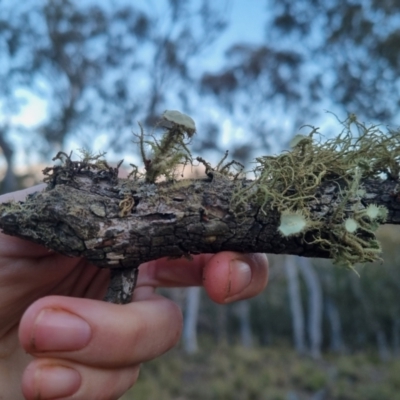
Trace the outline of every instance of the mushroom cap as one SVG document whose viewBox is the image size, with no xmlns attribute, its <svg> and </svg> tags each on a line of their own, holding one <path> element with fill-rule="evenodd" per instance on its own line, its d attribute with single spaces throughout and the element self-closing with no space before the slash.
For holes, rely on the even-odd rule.
<svg viewBox="0 0 400 400">
<path fill-rule="evenodd" d="M 181 111 L 173 110 L 167 110 L 163 113 L 162 117 L 166 120 L 171 122 L 182 127 L 189 132 L 195 132 L 196 128 L 195 123 L 193 119 L 187 115 L 180 112 Z"/>
</svg>

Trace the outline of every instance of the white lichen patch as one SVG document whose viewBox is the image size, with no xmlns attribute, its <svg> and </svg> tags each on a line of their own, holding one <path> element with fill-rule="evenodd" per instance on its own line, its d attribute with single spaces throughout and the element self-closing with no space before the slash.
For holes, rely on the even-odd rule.
<svg viewBox="0 0 400 400">
<path fill-rule="evenodd" d="M 347 218 L 344 223 L 345 229 L 348 233 L 353 233 L 358 229 L 359 225 L 357 221 L 355 219 L 351 218 Z"/>
<path fill-rule="evenodd" d="M 370 204 L 366 209 L 365 212 L 368 217 L 372 220 L 376 219 L 379 216 L 380 212 L 379 207 L 374 204 Z"/>
<path fill-rule="evenodd" d="M 296 235 L 300 233 L 306 228 L 307 224 L 307 220 L 304 215 L 298 212 L 288 212 L 284 211 L 281 216 L 280 225 L 277 230 L 285 237 Z"/>
<path fill-rule="evenodd" d="M 183 129 L 190 136 L 194 134 L 196 130 L 196 127 L 195 122 L 191 117 L 176 110 L 167 110 L 163 113 L 162 118 L 164 119 L 175 124 Z"/>
<path fill-rule="evenodd" d="M 365 214 L 371 219 L 369 220 L 375 220 L 379 219 L 384 221 L 387 217 L 387 209 L 383 207 L 378 206 L 374 204 L 370 204 L 365 210 Z"/>
</svg>

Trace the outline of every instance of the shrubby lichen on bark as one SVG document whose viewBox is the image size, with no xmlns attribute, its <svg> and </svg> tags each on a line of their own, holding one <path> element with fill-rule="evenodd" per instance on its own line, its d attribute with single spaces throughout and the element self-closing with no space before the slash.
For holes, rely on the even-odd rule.
<svg viewBox="0 0 400 400">
<path fill-rule="evenodd" d="M 134 287 L 138 266 L 144 262 L 167 256 L 176 257 L 222 251 L 265 252 L 317 257 L 332 257 L 336 263 L 352 267 L 355 263 L 377 260 L 381 249 L 375 235 L 376 228 L 388 218 L 390 222 L 400 223 L 400 199 L 398 185 L 400 147 L 398 131 L 382 132 L 378 126 L 365 126 L 352 116 L 342 122 L 343 129 L 338 137 L 324 141 L 316 128 L 311 127 L 309 134 L 295 136 L 290 150 L 276 156 L 264 156 L 256 159 L 255 180 L 246 179 L 242 172 L 243 166 L 235 161 L 227 161 L 227 151 L 215 168 L 203 157 L 194 158 L 187 147 L 194 134 L 194 121 L 174 111 L 161 121 L 165 129 L 160 139 L 143 131 L 136 135 L 144 167 L 135 166 L 127 179 L 118 178 L 120 163 L 116 167 L 110 166 L 101 153 L 97 155 L 83 150 L 81 160 L 74 161 L 71 154 L 59 152 L 54 159 L 62 162 L 43 170 L 47 187 L 44 191 L 30 196 L 23 202 L 0 204 L 0 225 L 4 232 L 37 242 L 66 255 L 85 257 L 98 266 L 112 269 L 112 278 L 107 300 L 117 302 L 127 302 Z M 178 181 L 178 172 L 185 163 L 193 164 L 195 160 L 204 165 L 206 172 L 204 178 Z"/>
<path fill-rule="evenodd" d="M 238 214 L 245 208 L 247 203 L 255 201 L 259 204 L 262 213 L 268 213 L 277 210 L 281 215 L 281 223 L 279 230 L 284 237 L 292 235 L 303 235 L 308 231 L 314 231 L 313 240 L 329 251 L 335 262 L 350 267 L 356 263 L 376 260 L 381 249 L 375 236 L 375 232 L 380 223 L 384 222 L 387 212 L 384 208 L 370 205 L 366 208 L 363 204 L 364 191 L 361 183 L 367 178 L 377 178 L 383 173 L 388 179 L 397 180 L 399 175 L 400 145 L 400 132 L 390 130 L 385 134 L 377 124 L 368 126 L 362 123 L 352 114 L 344 121 L 340 121 L 343 129 L 337 137 L 323 141 L 317 128 L 311 127 L 311 131 L 306 135 L 300 134 L 295 136 L 291 143 L 292 149 L 276 156 L 265 156 L 256 158 L 255 181 L 243 188 L 240 184 L 232 197 L 231 208 Z M 321 219 L 316 219 L 316 214 L 310 215 L 308 204 L 316 199 L 319 187 L 328 182 L 335 182 L 341 190 L 339 204 L 331 214 Z M 320 235 L 323 227 L 325 234 Z"/>
</svg>

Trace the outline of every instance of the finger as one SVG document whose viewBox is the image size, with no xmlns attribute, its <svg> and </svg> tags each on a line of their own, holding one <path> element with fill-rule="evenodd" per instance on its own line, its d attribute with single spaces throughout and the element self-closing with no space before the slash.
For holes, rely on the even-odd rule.
<svg viewBox="0 0 400 400">
<path fill-rule="evenodd" d="M 211 299 L 218 303 L 228 303 L 253 297 L 260 293 L 266 286 L 268 279 L 268 261 L 265 254 L 247 254 L 231 252 L 219 253 L 210 258 L 205 266 L 203 274 L 203 283 L 206 290 Z"/>
<path fill-rule="evenodd" d="M 51 296 L 43 298 L 34 303 L 25 313 L 20 323 L 19 334 L 21 344 L 26 351 L 36 357 L 45 357 L 58 358 L 98 367 L 107 368 L 118 368 L 131 366 L 146 361 L 162 354 L 175 345 L 179 339 L 182 327 L 182 317 L 180 309 L 171 301 L 155 294 L 147 294 L 145 299 L 122 306 L 93 300 L 58 296 Z"/>
<path fill-rule="evenodd" d="M 139 269 L 138 286 L 167 287 L 192 286 L 197 286 L 202 285 L 203 275 L 203 267 L 214 254 L 203 254 L 194 256 L 192 259 L 180 258 L 176 259 L 166 258 L 155 260 L 142 264 Z"/>
<path fill-rule="evenodd" d="M 19 260 L 27 258 L 37 258 L 44 257 L 50 255 L 54 253 L 54 251 L 48 249 L 41 245 L 25 240 L 21 239 L 17 237 L 10 236 L 0 232 L 0 259 L 9 258 L 15 258 Z"/>
<path fill-rule="evenodd" d="M 139 365 L 118 369 L 109 369 L 90 367 L 80 364 L 57 359 L 45 359 L 37 359 L 31 362 L 23 374 L 22 385 L 23 394 L 27 400 L 62 398 L 64 400 L 72 399 L 77 400 L 97 399 L 100 400 L 117 400 L 136 382 L 139 372 Z"/>
<path fill-rule="evenodd" d="M 248 254 L 233 252 L 223 252 L 216 254 L 205 254 L 193 257 L 193 260 L 181 259 L 174 260 L 168 259 L 161 259 L 143 264 L 140 268 L 138 286 L 144 285 L 155 286 L 196 286 L 203 285 L 212 299 L 219 303 L 230 302 L 254 296 L 264 289 L 267 283 L 268 273 L 268 260 L 264 254 Z"/>
</svg>

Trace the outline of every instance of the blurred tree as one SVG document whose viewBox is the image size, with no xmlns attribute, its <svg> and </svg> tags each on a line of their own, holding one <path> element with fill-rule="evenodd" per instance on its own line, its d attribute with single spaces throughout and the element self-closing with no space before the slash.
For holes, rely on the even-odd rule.
<svg viewBox="0 0 400 400">
<path fill-rule="evenodd" d="M 400 4 L 392 0 L 354 0 L 350 2 L 311 0 L 267 0 L 264 7 L 266 22 L 264 40 L 259 43 L 232 43 L 226 51 L 225 64 L 215 71 L 204 71 L 201 58 L 227 26 L 226 15 L 210 0 L 165 0 L 154 2 L 159 8 L 124 1 L 80 2 L 72 0 L 52 0 L 21 2 L 0 0 L 0 144 L 3 158 L 8 167 L 1 190 L 10 191 L 16 187 L 13 171 L 16 137 L 25 146 L 28 156 L 51 156 L 71 139 L 90 149 L 99 140 L 103 149 L 124 150 L 131 139 L 131 130 L 139 119 L 152 127 L 158 115 L 171 106 L 188 111 L 208 102 L 222 115 L 225 111 L 246 134 L 239 148 L 232 143 L 232 156 L 241 161 L 247 161 L 256 150 L 262 152 L 277 151 L 288 142 L 290 134 L 301 125 L 318 119 L 323 108 L 339 112 L 354 112 L 362 118 L 387 123 L 399 123 L 397 109 L 400 103 L 399 55 L 400 37 L 398 27 Z M 310 299 L 309 336 L 316 356 L 323 343 L 320 308 L 325 298 L 329 304 L 333 348 L 340 348 L 341 342 L 351 349 L 375 343 L 385 355 L 390 342 L 398 349 L 400 338 L 400 302 L 398 296 L 400 285 L 398 244 L 393 233 L 389 261 L 381 268 L 365 268 L 358 282 L 349 272 L 330 268 L 328 272 L 315 265 L 315 271 L 305 268 L 298 277 L 297 270 L 287 269 L 287 280 L 280 274 L 260 301 L 239 305 L 243 343 L 251 343 L 251 337 L 273 344 L 275 337 L 290 342 L 293 325 L 297 349 L 303 353 L 306 346 L 302 300 Z M 231 329 L 231 320 L 237 316 L 229 314 L 228 308 L 217 305 L 209 317 L 200 303 L 200 315 L 222 343 L 241 335 Z M 15 117 L 25 105 L 43 98 L 47 106 L 47 114 L 37 127 L 23 128 Z M 195 149 L 210 152 L 218 146 L 222 126 L 210 117 L 203 124 Z M 193 340 L 197 323 L 196 291 L 193 289 L 187 329 Z M 291 303 L 286 302 L 285 290 L 289 290 Z"/>
<path fill-rule="evenodd" d="M 297 257 L 297 264 L 307 287 L 308 297 L 308 319 L 307 329 L 309 345 L 310 349 L 309 350 L 311 356 L 315 359 L 321 358 L 322 336 L 322 317 L 323 295 L 319 276 L 311 262 L 310 259 L 302 257 Z"/>
<path fill-rule="evenodd" d="M 288 293 L 292 320 L 293 340 L 296 351 L 300 354 L 306 354 L 305 329 L 305 321 L 300 289 L 298 267 L 293 256 L 284 256 L 283 261 L 287 277 Z"/>
<path fill-rule="evenodd" d="M 351 2 L 314 0 L 288 1 L 267 0 L 265 4 L 268 11 L 264 41 L 260 43 L 235 43 L 226 52 L 226 64 L 218 71 L 203 74 L 201 85 L 203 93 L 215 98 L 244 125 L 252 132 L 251 139 L 252 146 L 248 151 L 262 147 L 263 151 L 271 147 L 274 152 L 285 145 L 295 129 L 302 125 L 318 119 L 325 108 L 339 113 L 354 112 L 361 118 L 389 124 L 400 123 L 398 112 L 400 101 L 400 58 L 398 50 L 400 46 L 400 34 L 398 28 L 398 21 L 400 17 L 400 3 L 392 1 L 356 0 Z"/>
<path fill-rule="evenodd" d="M 238 124 L 251 132 L 239 159 L 247 159 L 256 151 L 265 153 L 269 151 L 277 152 L 288 143 L 290 137 L 298 126 L 320 119 L 324 108 L 340 113 L 354 112 L 361 118 L 387 124 L 399 124 L 398 108 L 400 104 L 400 58 L 399 54 L 400 42 L 398 23 L 400 16 L 400 4 L 394 1 L 356 0 L 351 2 L 312 0 L 290 1 L 266 0 L 265 5 L 267 10 L 264 40 L 259 43 L 234 43 L 226 52 L 225 64 L 219 70 L 205 73 L 201 82 L 202 93 L 225 107 Z M 368 270 L 374 270 L 374 279 L 364 269 L 361 282 L 349 286 L 349 281 L 358 280 L 345 272 L 341 276 L 342 282 L 329 291 L 327 314 L 331 329 L 331 345 L 336 349 L 343 349 L 344 334 L 350 346 L 365 346 L 366 342 L 375 342 L 383 359 L 387 353 L 388 338 L 391 333 L 395 344 L 398 336 L 399 299 L 396 291 L 391 289 L 399 279 L 387 278 L 391 275 L 396 275 L 396 263 L 386 271 L 370 266 Z M 309 298 L 309 335 L 314 355 L 318 356 L 323 341 L 321 318 L 323 297 L 319 283 L 319 269 L 310 272 L 306 265 L 302 272 Z M 300 319 L 299 300 L 295 299 L 297 277 L 292 269 L 288 269 L 288 286 L 291 303 L 295 343 L 298 350 L 302 351 L 304 344 Z M 330 268 L 326 275 L 333 276 L 337 273 Z"/>
<path fill-rule="evenodd" d="M 250 302 L 245 300 L 237 303 L 235 309 L 237 316 L 239 320 L 241 344 L 244 348 L 251 348 L 253 345 L 253 335 L 252 328 L 250 320 Z"/>
<path fill-rule="evenodd" d="M 186 296 L 187 294 L 186 305 L 184 322 L 183 329 L 183 345 L 185 352 L 189 354 L 193 354 L 198 351 L 197 328 L 201 294 L 200 287 L 191 287 L 186 289 Z"/>
<path fill-rule="evenodd" d="M 74 139 L 84 147 L 93 148 L 93 143 L 101 139 L 103 149 L 113 149 L 120 153 L 130 141 L 131 130 L 140 118 L 153 126 L 156 117 L 165 110 L 167 102 L 178 103 L 184 109 L 191 108 L 189 91 L 193 78 L 193 64 L 224 28 L 226 24 L 221 15 L 210 6 L 210 1 L 186 1 L 164 0 L 157 15 L 157 10 L 121 2 L 107 1 L 95 4 L 70 0 L 49 0 L 41 2 L 23 2 L 1 1 L 0 6 L 0 52 L 1 56 L 0 79 L 0 104 L 2 117 L 0 135 L 0 140 L 6 162 L 11 166 L 12 155 L 11 135 L 19 134 L 30 153 L 40 153 L 47 156 L 61 149 L 68 139 Z M 26 98 L 42 97 L 47 103 L 47 115 L 38 127 L 27 130 L 13 123 L 13 117 L 18 114 Z"/>
</svg>

